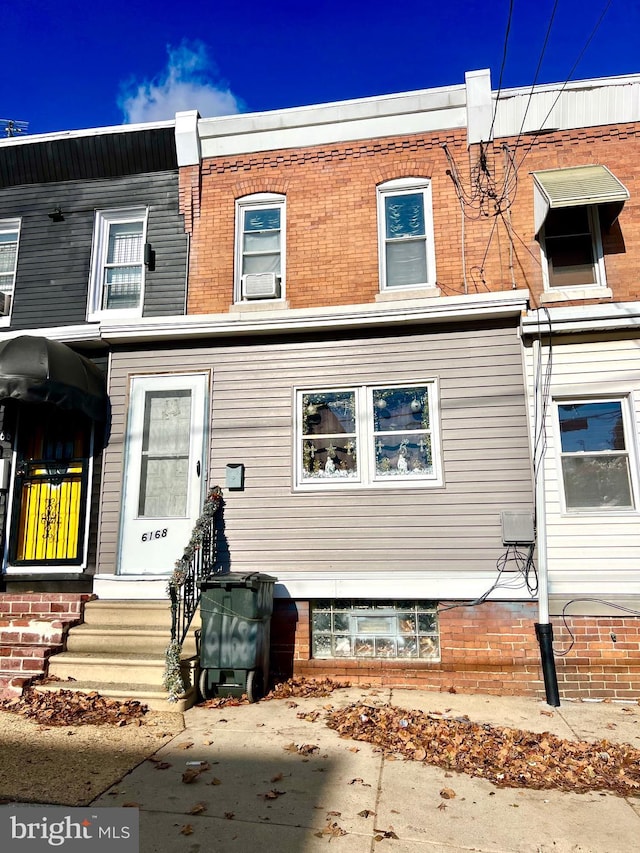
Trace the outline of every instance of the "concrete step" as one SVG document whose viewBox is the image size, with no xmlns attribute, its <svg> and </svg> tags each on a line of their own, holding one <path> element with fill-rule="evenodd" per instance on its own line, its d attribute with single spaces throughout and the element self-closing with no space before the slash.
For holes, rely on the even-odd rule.
<svg viewBox="0 0 640 853">
<path fill-rule="evenodd" d="M 49 662 L 49 676 L 66 680 L 71 678 L 77 681 L 99 681 L 103 683 L 120 683 L 161 684 L 165 668 L 164 655 L 124 652 L 120 654 L 103 655 L 87 653 L 64 652 L 51 658 Z"/>
<path fill-rule="evenodd" d="M 170 604 L 168 600 L 150 601 L 98 600 L 89 601 L 85 606 L 84 615 L 84 623 L 88 625 L 101 626 L 128 626 L 132 625 L 142 628 L 146 627 L 163 628 L 170 632 L 171 622 L 171 613 Z"/>
<path fill-rule="evenodd" d="M 161 687 L 153 686 L 148 684 L 122 683 L 115 685 L 92 681 L 55 682 L 38 683 L 34 685 L 37 690 L 43 692 L 54 692 L 62 689 L 86 693 L 96 692 L 104 697 L 122 701 L 134 699 L 149 707 L 152 711 L 177 712 L 182 712 L 193 706 L 198 698 L 195 685 L 191 685 L 180 699 L 176 701 L 169 701 L 168 693 Z"/>
<path fill-rule="evenodd" d="M 68 652 L 100 655 L 121 654 L 125 652 L 151 654 L 155 654 L 163 658 L 170 639 L 170 630 L 147 628 L 140 628 L 136 629 L 114 625 L 99 626 L 91 624 L 83 624 L 76 627 L 69 633 L 66 646 Z M 186 639 L 183 648 L 185 656 L 195 655 L 196 651 L 195 638 L 192 631 Z"/>
</svg>

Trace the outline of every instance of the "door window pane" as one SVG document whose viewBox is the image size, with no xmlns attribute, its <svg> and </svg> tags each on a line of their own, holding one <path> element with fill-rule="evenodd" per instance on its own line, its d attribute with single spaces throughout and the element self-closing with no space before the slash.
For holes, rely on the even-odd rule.
<svg viewBox="0 0 640 853">
<path fill-rule="evenodd" d="M 143 428 L 141 477 L 138 516 L 143 517 L 184 517 L 187 512 L 187 503 L 192 400 L 190 390 L 147 392 L 145 397 L 144 423 Z"/>
</svg>

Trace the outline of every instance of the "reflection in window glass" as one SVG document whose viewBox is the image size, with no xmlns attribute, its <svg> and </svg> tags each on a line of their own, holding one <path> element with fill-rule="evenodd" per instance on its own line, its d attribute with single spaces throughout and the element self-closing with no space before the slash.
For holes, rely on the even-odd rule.
<svg viewBox="0 0 640 853">
<path fill-rule="evenodd" d="M 429 396 L 427 386 L 406 388 L 373 389 L 373 406 L 375 461 L 376 477 L 401 477 L 424 476 L 433 473 L 432 451 L 429 421 Z"/>
<path fill-rule="evenodd" d="M 341 392 L 316 392 L 302 394 L 302 403 L 303 479 L 352 479 L 357 477 L 356 403 L 354 391 L 349 390 Z"/>
<path fill-rule="evenodd" d="M 561 442 L 561 461 L 566 505 L 568 509 L 631 509 L 634 505 L 630 474 L 629 457 L 624 428 L 622 403 L 618 400 L 582 403 L 565 403 L 557 405 Z"/>
</svg>

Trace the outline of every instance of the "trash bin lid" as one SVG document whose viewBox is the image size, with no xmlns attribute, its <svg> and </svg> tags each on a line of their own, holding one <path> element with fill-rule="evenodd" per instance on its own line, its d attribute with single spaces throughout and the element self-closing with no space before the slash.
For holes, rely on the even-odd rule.
<svg viewBox="0 0 640 853">
<path fill-rule="evenodd" d="M 240 572 L 229 572 L 209 576 L 201 580 L 198 585 L 201 589 L 221 587 L 229 588 L 232 587 L 249 587 L 253 588 L 262 583 L 275 583 L 277 578 L 263 573 L 257 572 L 242 573 Z"/>
</svg>

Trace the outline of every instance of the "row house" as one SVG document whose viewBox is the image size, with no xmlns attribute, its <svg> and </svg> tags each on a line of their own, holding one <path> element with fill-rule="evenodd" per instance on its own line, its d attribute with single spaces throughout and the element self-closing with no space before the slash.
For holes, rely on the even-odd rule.
<svg viewBox="0 0 640 853">
<path fill-rule="evenodd" d="M 0 687 L 20 687 L 29 677 L 45 672 L 47 656 L 63 647 L 69 625 L 81 619 L 85 601 L 91 597 L 99 550 L 98 527 L 104 447 L 111 444 L 112 407 L 107 390 L 109 347 L 100 330 L 107 318 L 173 316 L 185 311 L 188 243 L 178 205 L 178 176 L 173 121 L 155 125 L 109 128 L 0 140 L 0 471 L 0 505 L 3 537 L 2 594 L 0 601 Z"/>
<path fill-rule="evenodd" d="M 166 601 L 167 581 L 182 554 L 209 488 L 221 485 L 225 504 L 218 518 L 216 571 L 264 572 L 277 578 L 271 633 L 272 677 L 327 674 L 355 682 L 551 695 L 535 625 L 553 625 L 560 695 L 625 697 L 639 690 L 638 588 L 635 570 L 638 531 L 637 268 L 639 227 L 636 191 L 639 76 L 492 92 L 488 71 L 468 73 L 463 85 L 273 112 L 213 118 L 186 111 L 164 127 L 97 131 L 72 138 L 72 146 L 162 138 L 167 159 L 144 170 L 149 148 L 102 175 L 76 174 L 31 182 L 46 193 L 39 226 L 61 250 L 69 273 L 54 280 L 42 253 L 30 265 L 24 246 L 28 214 L 13 211 L 2 224 L 18 263 L 8 284 L 17 308 L 28 301 L 28 268 L 35 279 L 33 326 L 9 324 L 0 346 L 22 343 L 31 358 L 33 336 L 60 343 L 107 371 L 105 414 L 85 412 L 96 449 L 82 562 L 72 571 L 44 549 L 38 564 L 16 560 L 16 548 L 38 550 L 14 509 L 25 465 L 18 432 L 4 434 L 8 474 L 5 579 L 43 589 L 57 577 L 58 589 L 81 578 L 97 600 L 123 612 Z M 83 188 L 87 231 L 74 230 L 66 187 Z M 57 142 L 35 138 L 0 144 L 11 156 Z M 80 313 L 74 328 L 61 296 L 74 281 Z M 33 411 L 33 400 L 6 392 L 5 410 Z M 67 411 L 46 379 L 47 407 L 58 419 Z M 27 186 L 7 196 L 26 205 Z M 124 253 L 114 260 L 110 246 L 119 239 Z M 50 468 L 34 456 L 33 475 Z M 116 302 L 108 303 L 113 271 Z"/>
</svg>

